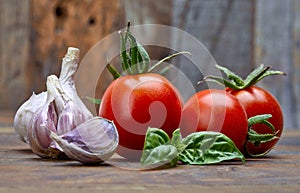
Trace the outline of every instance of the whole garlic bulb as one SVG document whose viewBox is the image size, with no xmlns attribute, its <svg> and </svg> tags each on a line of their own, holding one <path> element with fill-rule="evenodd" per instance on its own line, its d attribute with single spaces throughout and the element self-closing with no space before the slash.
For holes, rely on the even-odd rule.
<svg viewBox="0 0 300 193">
<path fill-rule="evenodd" d="M 77 93 L 75 85 L 74 80 L 75 75 L 78 69 L 79 59 L 79 48 L 69 47 L 65 56 L 62 61 L 61 70 L 59 80 L 65 93 L 82 109 L 83 113 L 84 119 L 88 119 L 92 117 L 92 114 L 87 108 L 81 100 Z M 31 97 L 20 106 L 16 113 L 14 117 L 14 121 L 13 125 L 16 133 L 19 139 L 23 142 L 28 143 L 27 134 L 28 136 L 28 131 L 31 127 L 32 118 L 39 108 L 45 104 L 47 99 L 47 92 L 45 91 L 38 94 L 33 93 Z"/>
</svg>

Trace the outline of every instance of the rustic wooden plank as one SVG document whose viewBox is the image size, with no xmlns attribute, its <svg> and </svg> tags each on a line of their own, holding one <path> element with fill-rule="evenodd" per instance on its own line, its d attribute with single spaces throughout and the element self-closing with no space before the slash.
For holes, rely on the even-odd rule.
<svg viewBox="0 0 300 193">
<path fill-rule="evenodd" d="M 216 61 L 214 62 L 210 60 L 208 62 L 206 56 L 209 54 L 203 53 L 203 49 L 192 49 L 192 59 L 194 54 L 195 57 L 203 55 L 203 58 L 200 57 L 194 60 L 194 64 L 182 57 L 175 61 L 176 63 L 180 63 L 180 69 L 188 78 L 194 89 L 194 92 L 206 88 L 204 84 L 198 85 L 197 82 L 201 80 L 204 76 L 217 71 L 213 66 L 216 63 L 230 68 L 243 77 L 252 70 L 252 41 L 253 35 L 252 30 L 253 24 L 253 1 L 216 0 L 190 1 L 174 0 L 173 21 L 173 26 L 177 27 L 189 33 L 206 46 Z M 192 44 L 196 41 L 190 42 L 186 42 L 186 40 L 182 40 L 178 37 L 173 37 L 174 44 L 182 44 L 182 47 L 189 49 L 189 44 Z M 190 88 L 182 94 L 185 99 L 189 98 L 191 94 Z M 200 73 L 194 66 L 200 66 L 203 68 Z M 179 84 L 179 88 L 183 88 L 187 87 L 185 83 Z M 204 72 L 203 69 L 210 69 L 208 68 L 215 69 L 208 72 Z M 217 84 L 212 84 L 209 86 L 215 88 Z"/>
<path fill-rule="evenodd" d="M 124 26 L 123 13 L 119 8 L 119 0 L 105 1 L 94 1 L 86 0 L 80 1 L 54 0 L 33 0 L 32 9 L 33 16 L 32 27 L 32 51 L 31 55 L 33 67 L 32 74 L 33 90 L 42 91 L 45 87 L 45 77 L 52 73 L 59 74 L 61 61 L 66 51 L 67 47 L 71 46 L 78 47 L 81 52 L 81 58 L 102 38 Z"/>
<path fill-rule="evenodd" d="M 297 19 L 295 13 L 298 8 L 294 7 L 295 1 L 291 0 L 284 1 L 276 0 L 258 0 L 256 6 L 255 39 L 255 58 L 256 64 L 264 63 L 266 65 L 271 65 L 274 69 L 281 70 L 287 73 L 287 77 L 270 77 L 262 81 L 260 85 L 272 92 L 282 105 L 285 121 L 285 128 L 297 128 L 299 124 L 298 114 L 299 104 L 298 100 L 299 96 L 299 91 L 296 78 L 299 66 L 300 65 L 295 63 L 293 57 L 297 51 L 296 46 L 293 47 L 293 32 L 298 33 L 296 27 L 293 31 L 294 26 L 299 20 L 299 15 Z"/>
<path fill-rule="evenodd" d="M 0 20 L 1 40 L 0 61 L 1 65 L 0 78 L 0 86 L 1 90 L 0 95 L 0 108 L 16 110 L 33 92 L 39 92 L 45 89 L 45 80 L 48 75 L 53 74 L 59 74 L 60 68 L 61 60 L 66 51 L 67 47 L 72 46 L 80 48 L 81 52 L 81 58 L 88 52 L 90 48 L 106 35 L 117 30 L 125 25 L 124 14 L 123 10 L 119 4 L 119 0 L 105 1 L 93 1 L 87 0 L 81 1 L 53 0 L 26 0 L 22 1 L 16 0 L 1 0 L 0 12 L 1 22 Z"/>
<path fill-rule="evenodd" d="M 157 0 L 145 0 L 141 1 L 131 0 L 119 1 L 124 6 L 125 12 L 125 17 L 127 21 L 131 21 L 132 25 L 144 25 L 151 24 L 170 25 L 172 21 L 172 0 L 163 0 L 165 1 Z M 154 30 L 139 30 L 135 35 L 142 44 L 143 42 L 143 37 L 151 37 L 150 39 L 153 43 L 163 41 L 170 38 L 170 34 L 160 34 Z M 161 59 L 170 53 L 170 50 L 160 47 L 148 46 L 147 50 L 152 60 L 159 60 Z"/>
<path fill-rule="evenodd" d="M 227 0 L 223 1 L 217 0 L 189 1 L 175 0 L 174 19 L 173 25 L 177 26 L 193 35 L 205 45 L 215 58 L 217 63 L 232 68 L 242 76 L 245 76 L 252 68 L 252 34 L 253 12 L 253 1 L 243 1 Z"/>
<path fill-rule="evenodd" d="M 30 9 L 29 11 L 30 4 L 30 0 L 18 1 L 20 0 L 2 0 L 0 7 L 0 102 L 0 109 L 16 108 L 30 93 L 29 86 L 30 88 L 30 82 L 28 78 L 28 67 L 30 64 L 28 64 L 30 44 Z"/>
</svg>

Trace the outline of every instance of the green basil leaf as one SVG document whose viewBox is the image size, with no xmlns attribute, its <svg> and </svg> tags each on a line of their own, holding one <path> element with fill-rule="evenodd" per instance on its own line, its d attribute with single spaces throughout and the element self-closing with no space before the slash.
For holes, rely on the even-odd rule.
<svg viewBox="0 0 300 193">
<path fill-rule="evenodd" d="M 176 147 L 170 144 L 170 139 L 166 132 L 160 129 L 154 128 L 148 128 L 146 135 L 143 151 L 142 156 L 140 161 L 143 166 L 152 166 L 161 165 L 165 164 L 170 163 L 171 166 L 176 166 L 178 153 Z"/>
<path fill-rule="evenodd" d="M 171 145 L 161 145 L 151 149 L 147 149 L 143 151 L 143 155 L 141 160 L 141 164 L 144 166 L 159 166 L 170 163 L 170 166 L 173 167 L 177 165 L 177 158 L 178 156 L 177 149 L 175 146 Z"/>
<path fill-rule="evenodd" d="M 200 132 L 192 133 L 182 140 L 182 143 L 186 145 L 186 147 L 179 155 L 179 161 L 184 162 L 182 163 L 197 165 L 218 163 L 226 160 L 241 159 L 245 163 L 245 159 L 243 155 L 237 148 L 232 140 L 223 134 L 216 132 L 207 131 L 205 132 Z"/>
<path fill-rule="evenodd" d="M 182 137 L 180 131 L 180 129 L 176 129 L 173 133 L 172 135 L 171 144 L 177 148 L 178 153 L 182 152 L 186 147 L 186 145 L 181 143 Z"/>
<path fill-rule="evenodd" d="M 146 136 L 144 145 L 144 149 L 152 149 L 160 145 L 162 145 L 166 144 L 170 142 L 170 139 L 167 133 L 161 129 L 155 128 L 148 128 L 147 133 L 146 131 Z"/>
</svg>

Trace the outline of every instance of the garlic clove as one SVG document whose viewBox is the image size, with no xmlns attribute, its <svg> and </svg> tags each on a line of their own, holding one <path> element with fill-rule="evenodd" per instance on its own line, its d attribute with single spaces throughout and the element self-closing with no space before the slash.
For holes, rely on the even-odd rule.
<svg viewBox="0 0 300 193">
<path fill-rule="evenodd" d="M 72 100 L 65 105 L 64 109 L 60 112 L 58 120 L 57 129 L 57 134 L 59 135 L 64 134 L 74 129 L 79 125 L 85 121 L 84 113 L 81 110 Z"/>
<path fill-rule="evenodd" d="M 51 132 L 50 136 L 63 150 L 66 155 L 70 158 L 76 160 L 85 164 L 92 164 L 101 163 L 109 159 L 115 152 L 119 142 L 119 138 L 117 130 L 113 122 L 100 117 L 94 117 L 81 124 L 73 130 L 69 132 L 62 135 L 57 135 L 55 132 Z"/>
<path fill-rule="evenodd" d="M 91 114 L 85 114 L 85 112 L 82 108 L 81 106 L 74 102 L 72 98 L 68 95 L 62 87 L 62 86 L 57 76 L 53 75 L 47 77 L 47 90 L 54 96 L 55 100 L 55 105 L 58 115 L 57 134 L 60 135 L 68 132 L 72 130 L 79 125 L 89 119 L 92 118 Z"/>
<path fill-rule="evenodd" d="M 47 94 L 46 92 L 42 92 L 38 94 L 33 93 L 31 97 L 20 106 L 15 115 L 14 118 L 13 126 L 18 137 L 22 142 L 28 143 L 27 134 L 31 126 L 31 121 L 33 116 L 38 109 L 46 102 L 47 98 Z"/>
<path fill-rule="evenodd" d="M 56 132 L 57 116 L 55 109 L 53 100 L 49 100 L 46 104 L 39 109 L 34 115 L 32 119 L 32 124 L 31 122 L 32 127 L 28 130 L 28 140 L 32 151 L 37 155 L 44 158 L 48 158 L 50 157 L 54 158 L 58 157 L 57 152 L 53 153 L 50 147 L 49 149 L 51 142 L 52 144 L 52 140 L 50 137 L 50 131 L 55 132 Z"/>
</svg>

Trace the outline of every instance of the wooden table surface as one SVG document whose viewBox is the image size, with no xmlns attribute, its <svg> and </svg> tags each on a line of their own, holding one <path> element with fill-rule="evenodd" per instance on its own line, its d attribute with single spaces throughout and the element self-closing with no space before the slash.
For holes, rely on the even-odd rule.
<svg viewBox="0 0 300 193">
<path fill-rule="evenodd" d="M 120 192 L 124 193 L 131 192 L 170 192 L 174 193 L 179 192 L 237 192 L 241 193 L 246 192 L 300 192 L 300 131 L 292 130 L 285 130 L 279 144 L 266 157 L 258 159 L 248 159 L 244 165 L 239 162 L 225 162 L 221 164 L 205 166 L 192 166 L 180 165 L 175 168 L 159 170 L 145 171 L 139 171 L 134 169 L 136 163 L 122 163 L 116 158 L 112 159 L 110 163 L 97 166 L 84 166 L 78 162 L 66 160 L 62 161 L 42 159 L 33 154 L 28 145 L 21 142 L 16 138 L 12 125 L 12 113 L 0 113 L 0 192 L 7 193 L 21 192 L 24 193 L 29 192 L 33 193 L 38 192 L 44 193 L 53 192 L 70 192 L 74 193 L 81 192 Z"/>
</svg>

